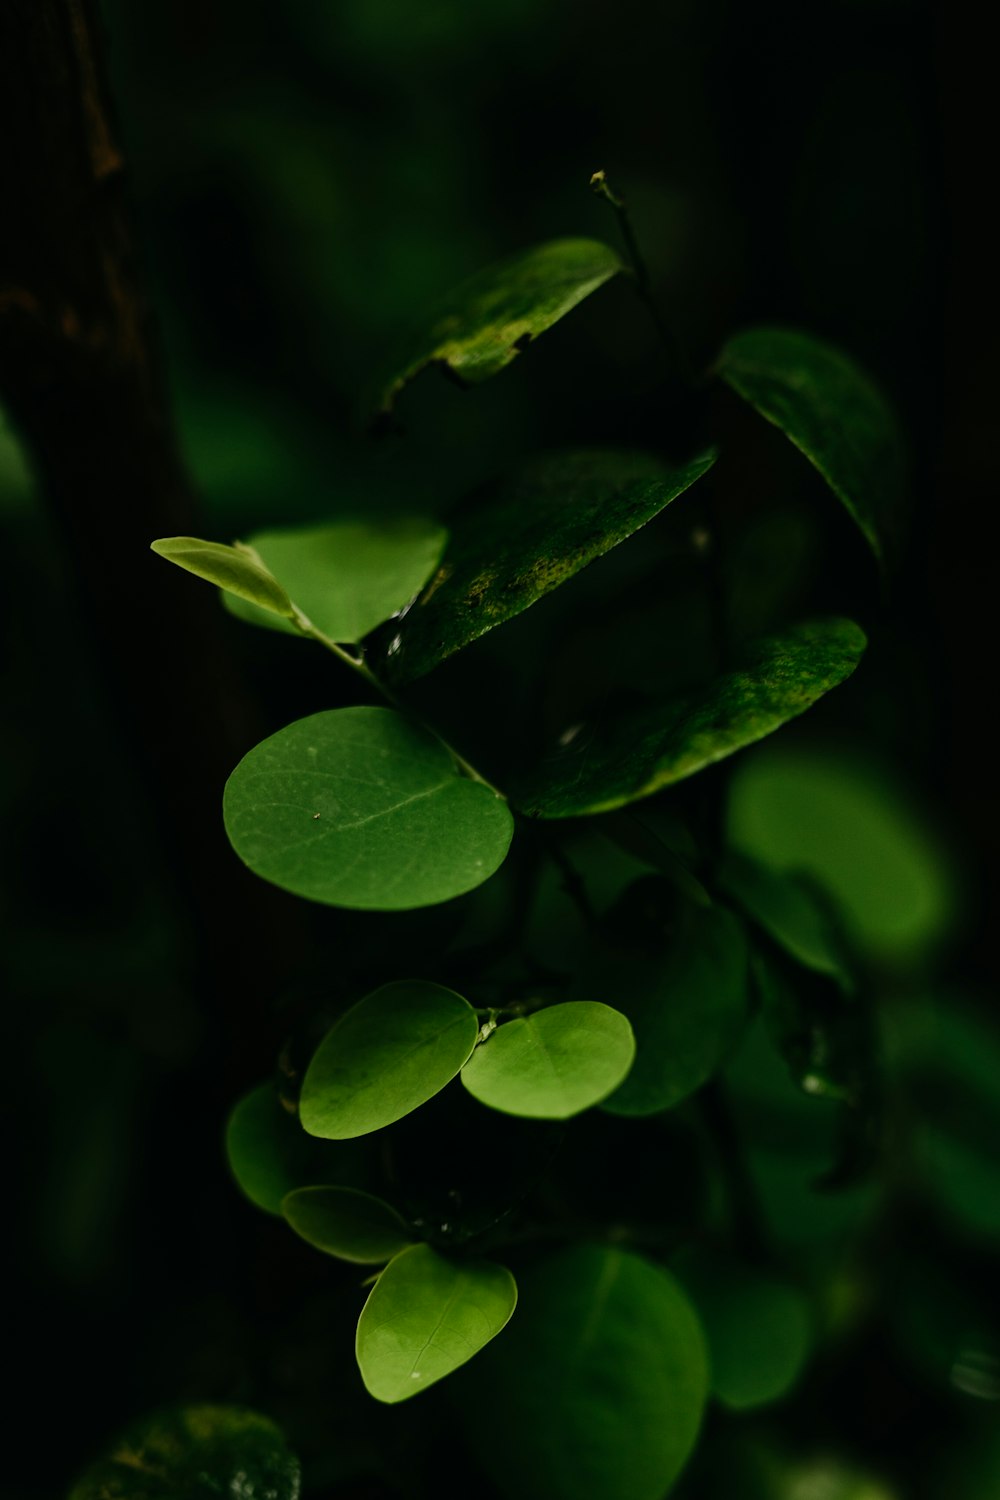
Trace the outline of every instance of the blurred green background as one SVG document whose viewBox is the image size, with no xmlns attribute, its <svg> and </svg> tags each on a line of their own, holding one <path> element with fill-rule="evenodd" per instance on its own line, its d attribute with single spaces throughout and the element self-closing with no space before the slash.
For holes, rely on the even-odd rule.
<svg viewBox="0 0 1000 1500">
<path fill-rule="evenodd" d="M 458 496 L 540 444 L 680 441 L 662 413 L 658 346 L 627 287 L 609 288 L 497 380 L 470 394 L 428 375 L 401 402 L 402 430 L 375 444 L 361 422 L 365 393 L 389 347 L 444 289 L 503 253 L 563 233 L 615 239 L 614 225 L 586 182 L 602 166 L 627 198 L 657 287 L 685 341 L 703 362 L 734 327 L 757 320 L 803 325 L 849 348 L 893 394 L 911 440 L 914 519 L 900 580 L 876 619 L 875 646 L 855 689 L 821 719 L 824 750 L 790 730 L 791 772 L 765 749 L 735 770 L 731 822 L 737 842 L 759 858 L 796 864 L 802 825 L 761 816 L 776 775 L 797 777 L 821 876 L 837 884 L 845 826 L 857 830 L 840 895 L 880 980 L 882 1041 L 894 1129 L 904 1137 L 864 1251 L 839 1257 L 825 1284 L 834 1343 L 790 1406 L 718 1443 L 711 1429 L 690 1494 L 755 1493 L 790 1500 L 902 1500 L 995 1493 L 1000 1367 L 987 1313 L 1000 1231 L 1000 1083 L 995 1025 L 997 785 L 981 687 L 993 587 L 978 522 L 994 476 L 978 314 L 982 249 L 971 216 L 977 146 L 967 100 L 976 65 L 958 6 L 946 18 L 910 1 L 575 0 L 298 0 L 257 8 L 221 0 L 107 0 L 110 66 L 182 444 L 210 537 L 374 507 L 443 510 Z M 446 1404 L 385 1418 L 342 1375 L 352 1304 L 327 1292 L 328 1271 L 236 1196 L 220 1150 L 225 1115 L 239 1091 L 267 1073 L 303 996 L 321 996 L 329 952 L 351 943 L 359 972 L 375 961 L 383 929 L 367 918 L 307 913 L 235 870 L 196 897 L 144 769 L 129 692 L 144 693 L 142 636 L 170 621 L 127 621 L 110 661 L 89 630 L 87 591 L 10 434 L 0 433 L 8 726 L 3 744 L 4 968 L 10 982 L 8 1096 L 19 1207 L 12 1232 L 17 1441 L 7 1444 L 11 1495 L 52 1496 L 124 1420 L 172 1399 L 244 1399 L 283 1419 L 308 1462 L 312 1493 L 349 1498 L 436 1493 L 434 1438 L 449 1429 Z M 748 459 L 744 542 L 778 592 L 787 592 L 767 538 L 801 562 L 813 596 L 838 606 L 878 594 L 846 522 L 802 520 L 798 475 L 775 458 L 779 502 L 756 531 L 760 484 Z M 219 689 L 219 716 L 243 743 L 350 690 L 282 642 L 248 632 L 218 612 L 231 677 Z M 761 1195 L 800 1227 L 829 1226 L 763 1149 Z M 652 612 L 623 620 L 634 671 L 646 671 L 663 623 Z M 448 926 L 439 913 L 427 937 L 398 917 L 393 941 L 416 955 Z M 220 824 L 205 818 L 205 857 L 227 861 Z M 496 730 L 473 694 L 471 736 Z M 214 760 L 193 737 L 187 777 Z M 476 659 L 510 674 L 502 646 Z M 748 1107 L 764 1075 L 750 1056 Z"/>
</svg>

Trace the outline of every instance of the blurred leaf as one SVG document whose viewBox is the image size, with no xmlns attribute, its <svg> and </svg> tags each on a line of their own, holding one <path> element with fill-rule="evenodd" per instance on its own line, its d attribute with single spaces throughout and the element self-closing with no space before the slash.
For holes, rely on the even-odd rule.
<svg viewBox="0 0 1000 1500">
<path fill-rule="evenodd" d="M 470 278 L 441 303 L 426 332 L 417 338 L 380 385 L 377 407 L 387 413 L 404 386 L 431 363 L 442 363 L 465 383 L 479 383 L 503 369 L 527 343 L 545 331 L 623 268 L 613 250 L 598 241 L 562 238 L 513 255 Z"/>
<path fill-rule="evenodd" d="M 880 962 L 915 965 L 925 960 L 949 933 L 957 917 L 958 894 L 949 852 L 888 770 L 861 756 L 832 745 L 828 748 L 776 745 L 747 758 L 736 770 L 731 783 L 727 821 L 729 840 L 735 849 L 775 871 L 806 876 L 828 892 L 842 918 L 847 937 L 856 948 Z"/>
<path fill-rule="evenodd" d="M 589 1001 L 552 1005 L 527 1016 L 505 1022 L 486 1040 L 477 1046 L 461 1073 L 462 1083 L 478 1101 L 500 1112 L 537 1119 L 566 1119 L 598 1103 L 619 1085 L 631 1066 L 636 1048 L 630 1024 L 619 1012 L 604 1004 Z"/>
<path fill-rule="evenodd" d="M 484 882 L 505 859 L 514 827 L 506 802 L 489 788 L 460 775 L 446 747 L 435 736 L 398 713 L 379 707 L 354 707 L 318 713 L 287 726 L 251 750 L 228 778 L 224 798 L 225 829 L 237 854 L 256 874 L 288 891 L 327 904 L 358 909 L 402 910 L 446 901 Z"/>
<path fill-rule="evenodd" d="M 841 351 L 809 335 L 789 330 L 761 328 L 744 331 L 725 344 L 716 368 L 723 379 L 769 421 L 779 427 L 819 471 L 851 515 L 881 561 L 897 533 L 903 488 L 903 460 L 901 440 L 891 408 L 867 375 Z"/>
<path fill-rule="evenodd" d="M 393 1404 L 410 1398 L 463 1365 L 503 1329 L 516 1308 L 517 1286 L 508 1269 L 488 1261 L 447 1259 L 427 1245 L 415 1245 L 396 1256 L 379 1277 L 362 1311 L 357 1330 L 357 1360 L 367 1390 L 378 1400 Z"/>
<path fill-rule="evenodd" d="M 160 1412 L 137 1423 L 125 1431 L 108 1456 L 91 1467 L 71 1489 L 69 1500 L 200 1500 L 226 1495 L 235 1500 L 297 1500 L 300 1490 L 300 1468 L 278 1428 L 264 1416 L 237 1406 L 193 1406 Z"/>
<path fill-rule="evenodd" d="M 253 551 L 239 543 L 230 546 L 189 537 L 174 537 L 153 541 L 151 550 L 189 572 L 252 604 L 262 611 L 290 620 L 293 616 L 293 606 L 287 595 Z"/>
<path fill-rule="evenodd" d="M 384 652 L 382 668 L 392 681 L 410 681 L 423 675 L 463 647 L 516 616 L 633 534 L 699 479 L 714 463 L 714 453 L 705 454 L 680 467 L 672 467 L 649 455 L 599 450 L 542 455 L 484 497 L 468 503 L 451 518 L 452 536 L 440 568 L 398 625 L 389 625 L 372 647 L 375 654 Z"/>
<path fill-rule="evenodd" d="M 685 698 L 648 702 L 608 722 L 573 726 L 537 768 L 520 782 L 516 799 L 524 812 L 549 819 L 600 813 L 623 806 L 693 774 L 769 734 L 806 709 L 852 673 L 866 646 L 865 636 L 858 626 L 847 620 L 832 619 L 802 624 L 757 643 L 740 669 L 728 672 Z"/>
<path fill-rule="evenodd" d="M 525 1500 L 661 1500 L 676 1479 L 696 1441 L 709 1385 L 708 1359 L 703 1333 L 689 1302 L 673 1276 L 634 1254 L 606 1247 L 580 1245 L 546 1258 L 521 1278 L 519 1315 L 505 1338 L 469 1372 L 462 1394 L 473 1437 L 480 1435 L 484 1411 L 502 1440 L 486 1442 L 478 1450 L 484 1466 L 504 1496 Z"/>
<path fill-rule="evenodd" d="M 642 863 L 664 875 L 684 897 L 698 905 L 710 906 L 713 900 L 707 889 L 691 870 L 690 865 L 697 862 L 698 850 L 690 833 L 673 814 L 660 807 L 647 806 L 640 808 L 629 807 L 608 815 L 601 822 L 601 830 L 620 847 Z"/>
<path fill-rule="evenodd" d="M 326 1182 L 341 1181 L 357 1172 L 357 1159 L 344 1154 L 343 1148 L 321 1146 L 306 1134 L 296 1117 L 283 1108 L 273 1083 L 265 1083 L 250 1091 L 236 1104 L 227 1121 L 225 1139 L 228 1164 L 240 1189 L 256 1206 L 278 1216 L 282 1211 L 282 1199 L 293 1190 L 318 1180 Z"/>
<path fill-rule="evenodd" d="M 780 874 L 756 861 L 737 854 L 728 854 L 717 871 L 718 883 L 780 948 L 798 963 L 836 980 L 849 990 L 853 985 L 847 958 L 829 913 L 815 892 L 792 874 Z"/>
<path fill-rule="evenodd" d="M 321 633 L 338 643 L 353 644 L 411 601 L 439 561 L 448 534 L 432 520 L 414 517 L 373 522 L 341 521 L 321 526 L 261 531 L 250 536 L 250 543 L 298 608 Z M 301 632 L 290 622 L 234 595 L 226 594 L 223 599 L 231 613 L 248 622 L 300 636 Z"/>
<path fill-rule="evenodd" d="M 363 1264 L 383 1264 L 413 1242 L 414 1236 L 403 1219 L 388 1203 L 367 1193 L 343 1187 L 307 1186 L 286 1194 L 281 1203 L 281 1211 L 292 1229 L 310 1245 L 342 1260 Z"/>
<path fill-rule="evenodd" d="M 348 1139 L 375 1131 L 405 1116 L 439 1092 L 459 1071 L 474 1049 L 479 1029 L 475 1012 L 462 997 L 436 984 L 418 981 L 400 981 L 380 987 L 346 1012 L 323 1039 L 310 1064 L 301 1088 L 300 1113 L 304 1130 L 326 1139 Z"/>
</svg>

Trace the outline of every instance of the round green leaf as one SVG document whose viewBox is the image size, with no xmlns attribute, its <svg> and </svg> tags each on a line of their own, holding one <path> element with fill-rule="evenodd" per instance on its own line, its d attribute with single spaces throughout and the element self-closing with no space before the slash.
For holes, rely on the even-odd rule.
<svg viewBox="0 0 1000 1500">
<path fill-rule="evenodd" d="M 240 544 L 231 546 L 189 537 L 174 537 L 153 541 L 151 550 L 186 570 L 216 585 L 228 593 L 246 601 L 268 615 L 292 619 L 293 607 L 288 596 L 254 551 Z"/>
<path fill-rule="evenodd" d="M 866 374 L 839 350 L 811 336 L 790 330 L 761 328 L 741 332 L 725 345 L 716 367 L 722 378 L 766 419 L 781 429 L 813 464 L 850 513 L 880 560 L 896 534 L 902 496 L 904 463 L 900 435 L 891 407 Z"/>
<path fill-rule="evenodd" d="M 446 748 L 435 736 L 392 709 L 356 707 L 318 713 L 287 726 L 251 750 L 230 776 L 223 799 L 226 831 L 237 854 L 254 872 L 289 892 L 331 905 L 362 909 L 396 910 L 436 904 L 468 891 L 486 880 L 505 859 L 514 827 L 506 802 L 491 789 L 460 774 Z"/>
<path fill-rule="evenodd" d="M 380 670 L 394 682 L 411 681 L 499 625 L 515 617 L 633 534 L 700 478 L 714 463 L 714 453 L 706 453 L 681 466 L 670 466 L 649 455 L 614 450 L 547 454 L 529 463 L 490 492 L 461 508 L 451 520 L 451 539 L 440 567 L 404 618 L 387 626 L 372 648 L 383 653 Z"/>
<path fill-rule="evenodd" d="M 365 1192 L 339 1187 L 311 1186 L 293 1191 L 282 1199 L 281 1210 L 292 1229 L 312 1246 L 342 1260 L 362 1264 L 383 1264 L 413 1242 L 413 1236 L 404 1220 L 388 1203 Z"/>
<path fill-rule="evenodd" d="M 261 531 L 250 536 L 251 545 L 297 607 L 322 634 L 338 643 L 353 644 L 413 600 L 439 561 L 448 534 L 431 520 L 415 517 L 364 521 L 340 521 L 326 525 Z M 301 636 L 295 625 L 230 593 L 223 597 L 232 614 L 249 622 Z"/>
<path fill-rule="evenodd" d="M 695 1444 L 708 1391 L 708 1356 L 700 1324 L 680 1285 L 670 1274 L 635 1255 L 616 1249 L 585 1245 L 568 1249 L 535 1266 L 521 1281 L 519 1314 L 509 1331 L 472 1369 L 464 1382 L 473 1436 L 481 1436 L 483 1411 L 502 1440 L 480 1443 L 476 1452 L 505 1497 L 522 1500 L 663 1500 Z"/>
<path fill-rule="evenodd" d="M 551 1006 L 525 1017 L 506 1022 L 476 1048 L 460 1074 L 465 1087 L 480 1102 L 502 1112 L 531 1118 L 566 1119 L 600 1102 L 620 1084 L 631 1067 L 636 1047 L 629 1020 L 611 1007 L 597 1002 L 571 1002 Z"/>
<path fill-rule="evenodd" d="M 619 953 L 613 948 L 601 955 L 579 986 L 586 989 L 614 982 L 616 1003 L 633 1024 L 637 1054 L 629 1075 L 602 1106 L 614 1114 L 644 1116 L 674 1107 L 705 1083 L 721 1065 L 739 1037 L 746 1013 L 748 993 L 747 947 L 740 923 L 724 907 L 691 908 L 683 925 L 656 956 Z"/>
<path fill-rule="evenodd" d="M 218 1496 L 252 1497 L 256 1500 L 296 1500 L 300 1492 L 300 1467 L 278 1428 L 262 1415 L 236 1406 L 194 1406 L 155 1413 L 124 1431 L 108 1456 L 95 1464 L 74 1484 L 68 1500 L 185 1500 L 217 1500 Z"/>
<path fill-rule="evenodd" d="M 226 1125 L 225 1141 L 228 1163 L 240 1189 L 256 1206 L 276 1215 L 282 1213 L 282 1199 L 292 1190 L 316 1181 L 341 1180 L 342 1173 L 353 1173 L 357 1164 L 342 1161 L 337 1148 L 320 1145 L 305 1133 L 297 1118 L 283 1108 L 273 1084 L 264 1083 L 244 1096 L 232 1110 Z"/>
<path fill-rule="evenodd" d="M 378 408 L 388 412 L 402 388 L 428 365 L 440 362 L 465 383 L 479 383 L 503 369 L 527 343 L 546 330 L 623 268 L 618 257 L 606 244 L 586 239 L 565 239 L 548 242 L 516 254 L 480 272 L 461 285 L 440 304 L 429 328 L 412 343 L 379 386 Z"/>
<path fill-rule="evenodd" d="M 640 799 L 691 775 L 766 736 L 801 713 L 853 672 L 867 644 L 863 631 L 849 620 L 831 619 L 802 624 L 757 643 L 741 666 L 686 697 L 664 701 L 654 700 L 611 721 L 571 726 L 551 753 L 518 788 L 517 803 L 526 812 L 549 819 L 601 813 Z"/>
<path fill-rule="evenodd" d="M 347 1139 L 373 1132 L 398 1120 L 434 1096 L 460 1071 L 476 1044 L 479 1026 L 475 1012 L 461 996 L 435 984 L 418 981 L 401 981 L 382 986 L 350 1009 L 333 1027 L 318 1047 L 303 1081 L 300 1103 L 301 1124 L 310 1134 L 329 1139 Z"/>
<path fill-rule="evenodd" d="M 517 1303 L 517 1286 L 507 1268 L 484 1260 L 450 1260 L 424 1244 L 410 1247 L 395 1257 L 379 1277 L 363 1309 L 357 1329 L 356 1356 L 366 1388 L 379 1401 L 394 1404 L 410 1398 L 466 1363 L 505 1327 Z"/>
</svg>

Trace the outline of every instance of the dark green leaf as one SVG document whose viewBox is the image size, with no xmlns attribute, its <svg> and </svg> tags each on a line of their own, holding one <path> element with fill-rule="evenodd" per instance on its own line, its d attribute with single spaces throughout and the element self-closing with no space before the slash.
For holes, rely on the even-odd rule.
<svg viewBox="0 0 1000 1500">
<path fill-rule="evenodd" d="M 674 1277 L 637 1256 L 611 1247 L 579 1246 L 549 1257 L 522 1279 L 519 1314 L 505 1338 L 471 1369 L 466 1380 L 472 1438 L 481 1439 L 484 1411 L 499 1439 L 478 1443 L 479 1457 L 505 1497 L 522 1500 L 661 1500 L 676 1479 L 695 1443 L 708 1390 L 709 1370 L 704 1338 L 694 1311 Z"/>
<path fill-rule="evenodd" d="M 529 341 L 541 334 L 623 268 L 617 255 L 603 243 L 584 239 L 564 239 L 545 243 L 514 255 L 468 279 L 440 304 L 426 332 L 414 340 L 379 387 L 378 408 L 388 412 L 402 388 L 428 365 L 440 362 L 465 383 L 479 383 L 503 369 Z"/>
<path fill-rule="evenodd" d="M 892 410 L 868 376 L 841 351 L 811 336 L 788 330 L 763 328 L 747 330 L 726 343 L 716 368 L 724 380 L 765 418 L 780 428 L 816 467 L 862 530 L 877 557 L 883 559 L 896 534 L 903 487 L 903 462 L 901 440 Z"/>
<path fill-rule="evenodd" d="M 358 1363 L 366 1388 L 378 1401 L 397 1403 L 410 1398 L 463 1365 L 505 1327 L 517 1303 L 517 1286 L 507 1268 L 484 1260 L 450 1260 L 426 1245 L 415 1245 L 395 1257 L 379 1277 L 365 1305 L 358 1324 L 356 1347 Z"/>
<path fill-rule="evenodd" d="M 151 550 L 182 568 L 259 608 L 263 612 L 290 620 L 294 612 L 290 599 L 253 550 L 240 544 L 231 546 L 189 537 L 175 537 L 153 541 Z"/>
<path fill-rule="evenodd" d="M 320 1145 L 305 1133 L 296 1116 L 284 1108 L 272 1083 L 265 1083 L 248 1093 L 232 1110 L 226 1126 L 226 1151 L 230 1168 L 241 1190 L 255 1205 L 275 1215 L 280 1215 L 282 1199 L 292 1190 L 317 1181 L 339 1181 L 356 1171 L 357 1162 L 343 1159 L 342 1152 L 347 1149 Z"/>
<path fill-rule="evenodd" d="M 482 1103 L 502 1112 L 536 1119 L 566 1119 L 602 1100 L 620 1084 L 631 1066 L 636 1049 L 631 1027 L 625 1017 L 607 1005 L 593 1002 L 572 1002 L 548 1007 L 533 1014 L 504 1023 L 475 1050 L 460 1074 L 467 1090 Z"/>
<path fill-rule="evenodd" d="M 679 699 L 649 702 L 612 720 L 572 726 L 534 772 L 518 787 L 517 802 L 525 812 L 550 819 L 599 813 L 618 808 L 691 775 L 762 738 L 802 712 L 851 674 L 865 649 L 866 638 L 857 624 L 836 618 L 802 624 L 757 643 L 740 669 L 728 672 L 700 690 Z"/>
<path fill-rule="evenodd" d="M 326 904 L 362 909 L 398 910 L 438 903 L 470 890 L 488 878 L 505 859 L 514 827 L 506 802 L 489 788 L 460 774 L 446 748 L 435 736 L 398 713 L 378 707 L 354 707 L 318 713 L 280 730 L 247 754 L 228 780 L 224 800 L 225 828 L 237 854 L 257 874 L 288 891 Z"/>
<path fill-rule="evenodd" d="M 603 451 L 543 455 L 485 497 L 467 505 L 452 518 L 452 537 L 440 568 L 398 625 L 390 624 L 372 644 L 373 653 L 384 652 L 382 670 L 394 681 L 411 681 L 495 627 L 510 620 L 637 531 L 704 474 L 714 461 L 714 454 L 704 454 L 682 466 L 669 466 L 650 455 Z"/>
<path fill-rule="evenodd" d="M 792 873 L 780 874 L 744 856 L 729 854 L 716 874 L 720 888 L 735 899 L 742 908 L 776 944 L 798 963 L 836 980 L 848 989 L 852 988 L 852 979 L 846 954 L 830 914 L 816 893 Z"/>
<path fill-rule="evenodd" d="M 338 643 L 353 644 L 411 601 L 439 562 L 448 535 L 445 530 L 434 522 L 419 517 L 376 521 L 342 521 L 320 526 L 262 531 L 251 536 L 249 542 L 295 605 L 324 636 Z M 282 618 L 230 593 L 223 597 L 231 613 L 249 622 L 298 635 L 302 632 Z"/>
<path fill-rule="evenodd" d="M 75 1483 L 68 1500 L 217 1500 L 220 1496 L 243 1500 L 297 1500 L 300 1490 L 300 1467 L 278 1428 L 264 1416 L 237 1406 L 195 1406 L 160 1412 L 133 1425 L 124 1432 L 108 1456 L 94 1465 Z"/>
<path fill-rule="evenodd" d="M 460 1070 L 475 1046 L 479 1028 L 475 1012 L 462 997 L 437 985 L 419 981 L 402 981 L 382 986 L 350 1009 L 335 1025 L 321 1043 L 307 1071 L 301 1092 L 300 1115 L 306 1132 L 328 1139 L 348 1139 L 375 1131 L 405 1116 L 439 1092 Z"/>
<path fill-rule="evenodd" d="M 282 1199 L 281 1210 L 290 1226 L 311 1245 L 342 1260 L 363 1264 L 383 1264 L 414 1241 L 414 1236 L 403 1219 L 388 1203 L 367 1193 L 343 1187 L 308 1186 L 290 1193 Z"/>
</svg>

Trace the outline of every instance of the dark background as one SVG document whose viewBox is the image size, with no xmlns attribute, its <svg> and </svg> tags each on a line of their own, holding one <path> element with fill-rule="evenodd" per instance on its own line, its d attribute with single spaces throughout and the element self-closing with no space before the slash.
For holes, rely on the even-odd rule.
<svg viewBox="0 0 1000 1500">
<path fill-rule="evenodd" d="M 913 524 L 877 667 L 893 694 L 858 711 L 953 831 L 967 868 L 967 932 L 951 971 L 973 987 L 995 979 L 997 791 L 986 707 L 993 688 L 994 564 L 985 538 L 995 493 L 993 339 L 986 327 L 994 250 L 985 228 L 992 174 L 985 136 L 986 47 L 968 32 L 965 9 L 880 0 L 559 3 L 555 0 L 350 0 L 255 7 L 215 0 L 105 5 L 110 72 L 184 456 L 212 537 L 369 506 L 446 504 L 539 442 L 655 438 L 658 350 L 627 291 L 613 288 L 474 396 L 430 377 L 403 400 L 403 432 L 373 448 L 357 416 L 386 348 L 439 292 L 503 253 L 561 233 L 616 238 L 608 210 L 586 191 L 590 172 L 603 166 L 628 200 L 660 295 L 689 346 L 706 361 L 730 329 L 757 320 L 804 325 L 852 350 L 880 379 L 899 407 L 912 449 Z M 13 1494 L 51 1496 L 124 1420 L 164 1400 L 218 1397 L 295 1408 L 322 1352 L 301 1311 L 316 1273 L 234 1194 L 219 1147 L 225 1115 L 238 1091 L 265 1074 L 286 1032 L 287 994 L 312 985 L 332 944 L 370 941 L 364 919 L 321 921 L 242 875 L 224 843 L 217 808 L 222 775 L 261 734 L 348 691 L 208 610 L 181 625 L 189 590 L 175 584 L 176 611 L 101 622 L 99 569 L 82 570 L 59 517 L 45 507 L 10 436 L 0 449 L 5 625 L 3 788 L 10 1138 L 18 1189 L 8 1293 L 18 1325 L 11 1374 L 24 1403 L 5 1457 Z M 856 1402 L 841 1422 L 856 1447 L 878 1456 L 901 1440 L 912 1418 L 905 1378 Z M 176 631 L 215 663 L 217 695 L 160 693 L 148 648 Z M 128 522 L 150 538 L 170 529 L 140 492 Z M 137 553 L 136 575 L 163 564 Z"/>
</svg>

